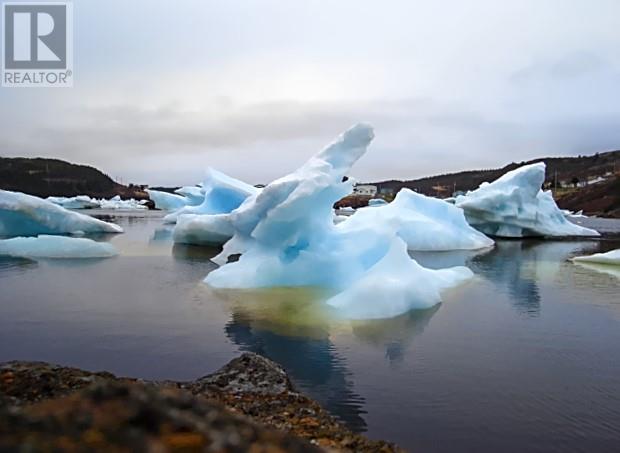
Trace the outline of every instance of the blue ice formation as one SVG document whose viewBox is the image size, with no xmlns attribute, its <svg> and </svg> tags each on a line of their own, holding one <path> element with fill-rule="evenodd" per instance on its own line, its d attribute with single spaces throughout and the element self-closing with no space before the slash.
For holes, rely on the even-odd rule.
<svg viewBox="0 0 620 453">
<path fill-rule="evenodd" d="M 185 186 L 175 190 L 175 193 L 180 195 L 186 198 L 186 205 L 191 206 L 199 205 L 203 202 L 204 198 L 204 191 L 202 187 L 194 186 Z"/>
<path fill-rule="evenodd" d="M 493 246 L 494 241 L 470 226 L 467 222 L 461 209 L 440 199 L 429 197 L 405 188 L 400 190 L 395 198 L 391 203 L 376 207 L 368 207 L 359 209 L 346 220 L 338 224 L 338 228 L 346 230 L 355 229 L 368 225 L 378 225 L 382 224 L 391 225 L 398 231 L 398 235 L 406 242 L 409 250 L 422 251 L 474 250 Z"/>
<path fill-rule="evenodd" d="M 149 197 L 154 203 L 156 208 L 165 211 L 174 211 L 180 209 L 185 206 L 189 204 L 189 199 L 183 196 L 166 192 L 149 189 L 145 190 L 148 193 Z"/>
<path fill-rule="evenodd" d="M 37 259 L 40 258 L 57 259 L 94 258 L 105 258 L 114 256 L 118 254 L 115 248 L 110 244 L 106 242 L 97 242 L 90 239 L 61 236 L 40 235 L 37 237 L 17 237 L 9 239 L 0 240 L 0 256 L 6 256 Z"/>
<path fill-rule="evenodd" d="M 373 207 L 384 206 L 384 205 L 388 204 L 384 199 L 378 198 L 373 198 L 368 201 L 368 205 L 369 207 Z"/>
<path fill-rule="evenodd" d="M 494 182 L 481 184 L 478 189 L 456 197 L 455 205 L 464 210 L 467 220 L 473 227 L 486 234 L 499 237 L 518 237 L 541 236 L 557 237 L 566 236 L 600 236 L 597 231 L 574 224 L 567 220 L 564 214 L 557 206 L 550 191 L 545 191 L 541 189 L 545 179 L 545 164 L 541 162 L 521 167 L 505 174 Z"/>
<path fill-rule="evenodd" d="M 176 223 L 179 216 L 191 214 L 225 214 L 229 213 L 240 206 L 242 202 L 250 196 L 257 194 L 261 190 L 216 170 L 209 168 L 204 182 L 202 188 L 198 188 L 201 192 L 202 199 L 198 205 L 189 205 L 167 215 L 164 219 L 164 223 Z"/>
<path fill-rule="evenodd" d="M 69 210 L 43 199 L 22 193 L 0 190 L 0 236 L 33 236 L 41 234 L 72 234 L 95 233 L 123 233 L 122 228 L 117 225 L 99 220 L 92 217 Z"/>
<path fill-rule="evenodd" d="M 219 256 L 214 259 L 221 267 L 211 272 L 204 280 L 214 288 L 253 288 L 283 286 L 315 286 L 328 288 L 337 294 L 326 302 L 337 308 L 344 316 L 352 318 L 381 318 L 394 316 L 414 308 L 424 308 L 440 303 L 442 290 L 459 284 L 474 275 L 466 266 L 434 271 L 420 267 L 407 253 L 407 245 L 400 236 L 398 225 L 389 221 L 377 224 L 362 222 L 354 227 L 342 228 L 334 224 L 333 204 L 352 191 L 352 180 L 343 181 L 350 168 L 365 152 L 374 135 L 372 127 L 358 123 L 292 173 L 269 184 L 261 191 L 246 198 L 240 206 L 229 214 L 199 215 L 189 219 L 203 227 L 193 229 L 196 234 L 204 234 L 207 239 L 217 232 L 232 236 Z M 234 254 L 241 254 L 239 261 L 227 263 L 227 258 Z M 181 216 L 176 228 L 180 227 L 188 216 Z M 372 291 L 367 290 L 372 281 Z"/>
</svg>

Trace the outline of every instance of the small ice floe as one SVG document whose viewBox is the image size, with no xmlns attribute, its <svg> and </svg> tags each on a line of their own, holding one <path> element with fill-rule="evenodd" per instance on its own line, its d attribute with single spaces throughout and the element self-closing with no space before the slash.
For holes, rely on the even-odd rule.
<svg viewBox="0 0 620 453">
<path fill-rule="evenodd" d="M 112 245 L 106 242 L 97 242 L 90 239 L 61 236 L 41 235 L 37 237 L 17 237 L 8 239 L 0 240 L 0 256 L 7 256 L 23 258 L 44 259 L 106 258 L 116 256 L 118 253 Z"/>
<path fill-rule="evenodd" d="M 572 260 L 573 262 L 594 263 L 598 264 L 615 265 L 620 266 L 620 249 L 616 249 L 605 253 L 599 253 L 591 255 L 573 257 Z"/>
<path fill-rule="evenodd" d="M 71 211 L 44 199 L 22 193 L 0 190 L 0 236 L 32 236 L 40 234 L 73 234 L 96 233 L 123 233 L 122 227 L 77 212 Z"/>
</svg>

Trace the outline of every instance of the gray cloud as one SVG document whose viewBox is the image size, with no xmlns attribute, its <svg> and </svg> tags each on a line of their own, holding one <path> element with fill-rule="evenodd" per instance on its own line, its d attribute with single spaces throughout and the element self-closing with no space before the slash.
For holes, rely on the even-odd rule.
<svg viewBox="0 0 620 453">
<path fill-rule="evenodd" d="M 614 0 L 600 0 L 595 8 L 585 2 L 523 0 L 499 3 L 490 0 L 450 1 L 439 7 L 433 0 L 395 1 L 388 7 L 372 1 L 341 0 L 327 9 L 322 1 L 309 1 L 302 7 L 275 0 L 228 2 L 181 1 L 171 7 L 165 2 L 111 0 L 106 2 L 85 2 L 76 9 L 76 86 L 69 90 L 0 90 L 0 155 L 51 156 L 94 165 L 127 181 L 167 184 L 191 183 L 201 178 L 207 164 L 252 182 L 265 182 L 291 170 L 353 123 L 367 120 L 376 127 L 376 138 L 368 154 L 354 167 L 358 179 L 408 178 L 469 168 L 497 166 L 542 155 L 579 154 L 620 147 L 619 33 L 620 4 Z"/>
</svg>

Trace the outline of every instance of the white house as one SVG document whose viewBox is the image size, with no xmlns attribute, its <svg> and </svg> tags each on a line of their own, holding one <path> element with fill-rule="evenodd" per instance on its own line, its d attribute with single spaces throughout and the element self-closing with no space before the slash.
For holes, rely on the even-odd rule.
<svg viewBox="0 0 620 453">
<path fill-rule="evenodd" d="M 352 192 L 356 195 L 360 195 L 375 196 L 377 193 L 377 187 L 373 185 L 361 185 L 359 184 L 354 186 L 354 192 Z"/>
</svg>

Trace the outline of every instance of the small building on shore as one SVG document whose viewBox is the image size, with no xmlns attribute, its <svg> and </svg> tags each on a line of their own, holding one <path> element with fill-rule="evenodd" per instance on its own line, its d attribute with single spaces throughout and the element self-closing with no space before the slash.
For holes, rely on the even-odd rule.
<svg viewBox="0 0 620 453">
<path fill-rule="evenodd" d="M 364 195 L 374 197 L 377 193 L 377 188 L 375 185 L 363 184 L 358 184 L 354 186 L 354 195 Z"/>
</svg>

